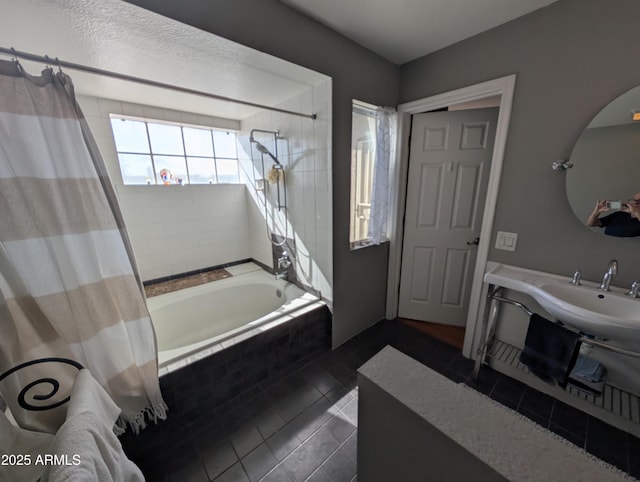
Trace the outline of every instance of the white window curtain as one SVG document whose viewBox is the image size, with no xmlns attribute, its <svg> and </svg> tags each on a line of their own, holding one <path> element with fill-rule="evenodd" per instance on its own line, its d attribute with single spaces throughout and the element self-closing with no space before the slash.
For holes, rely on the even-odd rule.
<svg viewBox="0 0 640 482">
<path fill-rule="evenodd" d="M 121 213 L 103 161 L 75 99 L 71 80 L 66 74 L 47 69 L 39 76 L 28 75 L 17 62 L 0 61 L 0 261 L 0 374 L 12 373 L 0 382 L 0 391 L 21 428 L 54 433 L 64 420 L 65 404 L 53 395 L 65 398 L 78 372 L 66 364 L 28 363 L 45 358 L 59 358 L 76 362 L 89 370 L 122 411 L 117 426 L 123 430 L 127 425 L 138 431 L 148 421 L 166 417 L 166 406 L 160 393 L 155 336 Z M 28 404 L 21 397 L 28 388 Z M 33 406 L 48 406 L 49 410 L 29 408 Z M 43 385 L 34 385 L 33 380 L 43 381 Z"/>
<path fill-rule="evenodd" d="M 396 109 L 389 107 L 377 107 L 375 116 L 376 130 L 375 163 L 374 168 L 370 218 L 368 229 L 368 235 L 371 244 L 380 244 L 388 239 L 387 225 L 390 199 L 390 168 L 395 154 L 396 124 Z"/>
</svg>

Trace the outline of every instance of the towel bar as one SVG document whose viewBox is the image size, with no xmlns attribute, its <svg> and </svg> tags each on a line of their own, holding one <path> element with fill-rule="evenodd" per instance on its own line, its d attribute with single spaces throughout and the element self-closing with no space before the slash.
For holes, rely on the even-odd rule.
<svg viewBox="0 0 640 482">
<path fill-rule="evenodd" d="M 508 303 L 516 306 L 523 310 L 528 316 L 532 316 L 533 312 L 529 310 L 526 306 L 521 303 L 517 301 L 502 297 L 502 296 L 497 295 L 493 294 L 492 298 L 499 301 Z"/>
<path fill-rule="evenodd" d="M 640 358 L 640 352 L 627 349 L 606 343 L 588 336 L 582 336 L 578 339 L 582 342 L 624 355 L 633 357 Z M 500 295 L 498 290 L 494 290 L 489 296 L 489 298 L 498 301 L 503 302 L 517 306 L 529 316 L 530 316 L 534 313 L 520 302 L 506 298 Z"/>
<path fill-rule="evenodd" d="M 569 385 L 563 390 L 559 387 L 547 388 L 547 384 L 536 382 L 525 365 L 520 362 L 521 349 L 499 339 L 496 334 L 501 308 L 504 304 L 512 304 L 529 316 L 534 313 L 522 303 L 504 296 L 505 288 L 497 285 L 489 284 L 479 336 L 480 345 L 477 352 L 472 377 L 477 380 L 482 364 L 488 364 L 498 371 L 518 379 L 518 374 L 522 373 L 526 375 L 522 381 L 560 400 L 575 406 L 586 412 L 636 436 L 640 436 L 640 397 L 632 392 L 605 382 L 602 394 L 588 394 Z M 579 340 L 583 343 L 619 354 L 640 359 L 640 352 L 624 348 L 607 343 L 608 340 L 597 339 L 576 330 L 579 334 Z M 528 378 L 532 379 L 530 384 Z"/>
</svg>

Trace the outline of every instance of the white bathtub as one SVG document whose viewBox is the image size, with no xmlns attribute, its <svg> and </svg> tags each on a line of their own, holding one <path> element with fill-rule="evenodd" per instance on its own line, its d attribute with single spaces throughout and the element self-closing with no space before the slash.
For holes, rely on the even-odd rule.
<svg viewBox="0 0 640 482">
<path fill-rule="evenodd" d="M 258 270 L 209 283 L 149 298 L 147 302 L 157 337 L 160 375 L 168 373 L 281 323 L 285 322 L 323 303 L 316 297 L 283 280 L 276 280 L 274 276 L 262 270 Z"/>
</svg>

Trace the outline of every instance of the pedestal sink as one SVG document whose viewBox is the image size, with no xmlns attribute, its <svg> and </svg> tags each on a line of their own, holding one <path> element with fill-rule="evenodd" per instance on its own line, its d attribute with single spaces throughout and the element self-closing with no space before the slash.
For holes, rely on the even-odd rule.
<svg viewBox="0 0 640 482">
<path fill-rule="evenodd" d="M 610 292 L 597 289 L 599 284 L 586 281 L 580 287 L 569 283 L 569 276 L 562 276 L 501 264 L 490 262 L 484 280 L 488 283 L 524 293 L 535 299 L 548 313 L 566 324 L 586 333 L 600 337 L 619 340 L 636 341 L 640 339 L 640 300 L 625 295 L 626 290 L 612 286 Z"/>
</svg>

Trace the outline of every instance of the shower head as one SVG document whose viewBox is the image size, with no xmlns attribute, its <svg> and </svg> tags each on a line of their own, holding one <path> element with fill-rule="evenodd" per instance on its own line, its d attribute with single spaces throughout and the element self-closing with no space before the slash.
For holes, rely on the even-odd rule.
<svg viewBox="0 0 640 482">
<path fill-rule="evenodd" d="M 255 140 L 256 147 L 258 150 L 260 152 L 264 154 L 271 154 L 266 147 L 262 144 L 256 141 Z"/>
<path fill-rule="evenodd" d="M 266 154 L 273 159 L 277 166 L 282 167 L 282 165 L 278 159 L 268 150 L 268 148 L 253 138 L 249 138 L 251 139 L 249 140 L 255 144 L 258 151 L 263 154 Z"/>
</svg>

